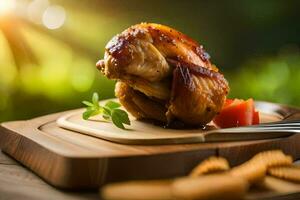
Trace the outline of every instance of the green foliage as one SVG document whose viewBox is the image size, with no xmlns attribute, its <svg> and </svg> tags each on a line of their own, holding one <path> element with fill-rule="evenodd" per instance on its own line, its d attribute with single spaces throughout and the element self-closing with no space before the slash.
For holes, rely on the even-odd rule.
<svg viewBox="0 0 300 200">
<path fill-rule="evenodd" d="M 27 18 L 19 18 L 24 15 L 0 16 L 0 121 L 28 119 L 42 115 L 81 107 L 81 101 L 90 97 L 92 91 L 101 90 L 101 99 L 113 98 L 114 94 L 114 82 L 100 75 L 95 66 L 97 60 L 103 58 L 106 43 L 115 35 L 131 25 L 145 21 L 165 24 L 173 27 L 185 33 L 203 45 L 211 56 L 212 62 L 216 64 L 225 75 L 231 87 L 230 97 L 246 98 L 251 97 L 256 99 L 296 105 L 300 107 L 300 59 L 299 48 L 300 40 L 299 8 L 297 1 L 282 2 L 274 1 L 235 1 L 230 3 L 221 1 L 205 1 L 191 0 L 188 4 L 184 1 L 176 1 L 168 0 L 159 2 L 158 9 L 152 9 L 153 1 L 142 1 L 138 0 L 126 1 L 119 0 L 111 1 L 84 0 L 79 1 L 53 0 L 53 4 L 61 5 L 66 10 L 67 20 L 59 30 L 48 30 L 42 25 L 33 23 Z M 112 113 L 107 108 L 103 113 L 103 117 L 109 120 Z M 87 115 L 96 114 L 96 110 L 90 109 Z M 112 102 L 108 107 L 118 108 Z M 293 47 L 286 52 L 286 46 Z M 175 17 L 181 13 L 179 18 Z"/>
<path fill-rule="evenodd" d="M 87 120 L 91 117 L 97 115 L 102 114 L 102 117 L 107 120 L 111 120 L 117 128 L 125 129 L 124 124 L 130 125 L 130 121 L 127 113 L 123 110 L 119 109 L 120 105 L 119 103 L 112 101 L 108 101 L 104 106 L 100 106 L 99 103 L 99 97 L 98 93 L 94 93 L 92 98 L 92 102 L 87 101 L 83 101 L 82 103 L 87 106 L 86 110 L 82 115 L 83 119 Z"/>
<path fill-rule="evenodd" d="M 230 97 L 247 98 L 252 97 L 256 100 L 260 100 L 269 101 L 287 104 L 291 104 L 296 106 L 300 106 L 300 94 L 299 90 L 300 80 L 300 53 L 297 52 L 287 54 L 278 56 L 271 56 L 260 58 L 253 58 L 247 62 L 239 69 L 234 72 L 226 72 L 226 77 L 228 80 L 231 88 Z"/>
</svg>

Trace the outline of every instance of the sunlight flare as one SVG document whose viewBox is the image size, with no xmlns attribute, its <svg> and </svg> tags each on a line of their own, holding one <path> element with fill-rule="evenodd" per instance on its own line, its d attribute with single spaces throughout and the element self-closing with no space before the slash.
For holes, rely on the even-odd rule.
<svg viewBox="0 0 300 200">
<path fill-rule="evenodd" d="M 16 6 L 16 0 L 1 0 L 0 3 L 0 15 L 6 15 L 11 13 L 15 10 Z"/>
</svg>

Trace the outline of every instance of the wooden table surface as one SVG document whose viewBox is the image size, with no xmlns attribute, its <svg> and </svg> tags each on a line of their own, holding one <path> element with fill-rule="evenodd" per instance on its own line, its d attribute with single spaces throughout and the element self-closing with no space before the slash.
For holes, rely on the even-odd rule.
<svg viewBox="0 0 300 200">
<path fill-rule="evenodd" d="M 0 200 L 20 200 L 18 199 L 27 200 L 46 200 L 50 199 L 61 200 L 94 200 L 99 199 L 97 191 L 81 192 L 77 193 L 59 190 L 53 187 L 45 182 L 40 178 L 27 169 L 4 153 L 0 149 Z"/>
<path fill-rule="evenodd" d="M 51 199 L 60 200 L 93 200 L 100 199 L 97 191 L 90 191 L 72 192 L 60 190 L 51 186 L 45 182 L 40 178 L 34 174 L 29 170 L 11 158 L 0 150 L 0 200 L 20 200 L 18 199 L 27 200 L 53 200 Z M 290 200 L 299 199 L 299 195 L 295 196 L 295 195 L 290 197 L 288 196 L 279 199 Z M 270 200 L 270 198 L 261 198 L 258 200 Z M 298 160 L 296 164 L 300 164 Z M 254 198 L 250 198 L 251 200 Z"/>
</svg>

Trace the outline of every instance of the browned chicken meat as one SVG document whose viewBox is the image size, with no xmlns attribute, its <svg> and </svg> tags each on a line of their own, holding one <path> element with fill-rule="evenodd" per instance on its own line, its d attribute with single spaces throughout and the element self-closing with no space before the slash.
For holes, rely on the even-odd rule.
<svg viewBox="0 0 300 200">
<path fill-rule="evenodd" d="M 138 119 L 154 119 L 168 124 L 175 120 L 180 121 L 187 125 L 204 125 L 211 121 L 216 114 L 220 111 L 224 103 L 229 90 L 228 84 L 224 77 L 210 61 L 209 56 L 205 51 L 201 45 L 180 32 L 169 27 L 162 25 L 150 23 L 142 23 L 133 26 L 113 38 L 106 46 L 103 60 L 98 61 L 97 66 L 105 76 L 118 81 L 116 87 L 115 92 L 121 103 L 130 113 Z"/>
</svg>

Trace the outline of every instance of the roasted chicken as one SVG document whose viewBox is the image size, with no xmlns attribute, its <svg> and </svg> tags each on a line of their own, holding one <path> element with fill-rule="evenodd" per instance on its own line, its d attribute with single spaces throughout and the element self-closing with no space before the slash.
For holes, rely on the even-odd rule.
<svg viewBox="0 0 300 200">
<path fill-rule="evenodd" d="M 209 56 L 205 51 L 201 45 L 185 35 L 169 27 L 162 25 L 150 23 L 142 23 L 133 26 L 116 36 L 106 45 L 104 59 L 97 62 L 97 66 L 106 77 L 117 80 L 115 92 L 121 103 L 130 113 L 138 119 L 152 119 L 168 124 L 174 121 L 180 121 L 187 125 L 199 126 L 204 125 L 211 121 L 216 114 L 220 111 L 224 103 L 229 90 L 228 84 L 223 75 L 220 73 L 215 65 L 211 64 Z"/>
</svg>

